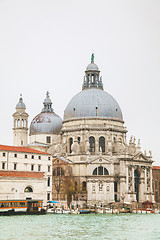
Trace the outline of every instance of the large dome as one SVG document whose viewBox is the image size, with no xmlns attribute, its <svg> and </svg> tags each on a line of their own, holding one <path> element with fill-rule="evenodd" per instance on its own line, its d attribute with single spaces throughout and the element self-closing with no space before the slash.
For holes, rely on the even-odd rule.
<svg viewBox="0 0 160 240">
<path fill-rule="evenodd" d="M 52 103 L 49 97 L 49 93 L 47 91 L 46 96 L 46 97 L 43 103 L 44 107 L 42 110 L 42 112 L 35 117 L 32 121 L 30 127 L 30 135 L 41 134 L 57 134 L 59 133 L 62 126 L 62 120 L 58 115 L 53 112 Z"/>
<path fill-rule="evenodd" d="M 36 116 L 32 121 L 30 127 L 30 135 L 45 133 L 55 134 L 59 133 L 60 130 L 62 126 L 62 120 L 58 115 L 53 112 L 42 112 Z"/>
<path fill-rule="evenodd" d="M 64 112 L 64 120 L 78 118 L 86 118 L 90 117 L 103 118 L 107 118 L 121 120 L 123 121 L 122 112 L 117 102 L 111 95 L 104 91 L 105 90 L 91 88 L 91 89 L 84 90 L 79 93 L 73 97 L 67 106 Z"/>
<path fill-rule="evenodd" d="M 94 62 L 94 54 L 92 54 L 91 59 L 91 63 L 87 66 L 82 87 L 82 91 L 73 97 L 67 106 L 64 112 L 64 120 L 74 119 L 81 118 L 91 118 L 89 117 L 96 118 L 103 118 L 114 119 L 118 120 L 123 121 L 122 111 L 121 110 L 118 104 L 114 98 L 109 94 L 103 90 L 102 76 L 101 78 L 100 76 L 100 72 L 98 67 Z"/>
</svg>

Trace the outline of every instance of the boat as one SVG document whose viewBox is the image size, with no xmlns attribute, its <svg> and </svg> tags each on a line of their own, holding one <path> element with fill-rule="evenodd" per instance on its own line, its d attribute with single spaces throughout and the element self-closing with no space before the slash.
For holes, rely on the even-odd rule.
<svg viewBox="0 0 160 240">
<path fill-rule="evenodd" d="M 86 209 L 82 210 L 84 209 L 80 210 L 79 209 L 79 214 L 90 214 L 92 212 L 89 210 L 84 210 Z"/>
<path fill-rule="evenodd" d="M 43 208 L 43 200 L 0 200 L 0 216 L 20 215 L 41 215 L 46 214 L 46 210 L 44 209 Z"/>
<path fill-rule="evenodd" d="M 159 210 L 153 208 L 153 203 L 149 201 L 146 201 L 142 203 L 142 208 L 133 209 L 133 213 L 144 214 L 159 213 Z"/>
</svg>

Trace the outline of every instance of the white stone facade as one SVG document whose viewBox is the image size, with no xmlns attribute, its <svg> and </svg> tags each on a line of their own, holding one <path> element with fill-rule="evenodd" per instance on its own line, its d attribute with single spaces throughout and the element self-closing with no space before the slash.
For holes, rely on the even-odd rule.
<svg viewBox="0 0 160 240">
<path fill-rule="evenodd" d="M 94 62 L 94 57 L 93 53 L 91 62 L 87 67 L 85 73 L 82 91 L 73 97 L 65 109 L 63 122 L 53 111 L 52 106 L 48 91 L 44 103 L 44 107 L 40 113 L 32 120 L 30 128 L 30 142 L 28 146 L 45 151 L 51 154 L 55 157 L 60 157 L 64 158 L 69 162 L 72 169 L 72 176 L 75 182 L 83 186 L 83 191 L 79 200 L 89 204 L 105 203 L 117 201 L 136 202 L 142 202 L 146 200 L 154 201 L 152 185 L 152 161 L 151 151 L 148 156 L 141 151 L 140 140 L 136 141 L 132 136 L 128 144 L 126 138 L 127 130 L 124 124 L 122 113 L 118 104 L 112 96 L 103 90 L 103 85 L 98 66 Z M 53 163 L 53 172 L 55 167 Z M 63 170 L 63 163 L 61 166 Z"/>
<path fill-rule="evenodd" d="M 23 147 L 14 147 L 10 146 L 0 145 L 0 199 L 26 199 L 26 197 L 30 197 L 33 199 L 42 199 L 46 205 L 47 200 L 50 200 L 52 196 L 52 156 L 49 154 Z M 31 192 L 25 191 L 26 187 L 30 187 L 33 191 Z"/>
</svg>

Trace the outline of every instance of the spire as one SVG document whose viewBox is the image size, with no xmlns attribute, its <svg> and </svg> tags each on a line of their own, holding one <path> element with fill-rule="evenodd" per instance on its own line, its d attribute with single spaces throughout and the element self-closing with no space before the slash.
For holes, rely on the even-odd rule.
<svg viewBox="0 0 160 240">
<path fill-rule="evenodd" d="M 44 107 L 42 110 L 42 112 L 53 112 L 52 103 L 52 102 L 49 95 L 49 91 L 47 91 L 46 94 L 46 98 L 45 98 L 43 103 Z"/>
<path fill-rule="evenodd" d="M 100 72 L 98 67 L 94 62 L 94 53 L 92 53 L 91 58 L 91 62 L 87 67 L 85 72 L 84 81 L 82 86 L 82 90 L 87 89 L 93 88 L 97 88 L 103 90 L 103 86 L 102 79 L 100 76 Z"/>
<path fill-rule="evenodd" d="M 19 109 L 23 108 L 26 109 L 26 107 L 24 103 L 23 104 L 22 94 L 20 94 L 19 102 L 17 103 L 16 108 L 16 109 L 19 108 L 17 109 L 21 108 Z"/>
</svg>

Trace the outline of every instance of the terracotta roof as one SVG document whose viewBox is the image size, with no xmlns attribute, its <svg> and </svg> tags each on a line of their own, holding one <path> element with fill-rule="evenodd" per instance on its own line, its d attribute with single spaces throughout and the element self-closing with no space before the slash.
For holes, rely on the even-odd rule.
<svg viewBox="0 0 160 240">
<path fill-rule="evenodd" d="M 160 166 L 152 166 L 152 169 L 160 170 Z"/>
<path fill-rule="evenodd" d="M 10 151 L 17 152 L 32 153 L 41 154 L 45 154 L 49 155 L 48 153 L 37 150 L 31 148 L 23 147 L 10 146 L 6 145 L 0 145 L 0 151 Z"/>
<path fill-rule="evenodd" d="M 44 178 L 44 172 L 32 172 L 16 171 L 0 171 L 0 177 L 14 177 L 29 178 Z"/>
</svg>

